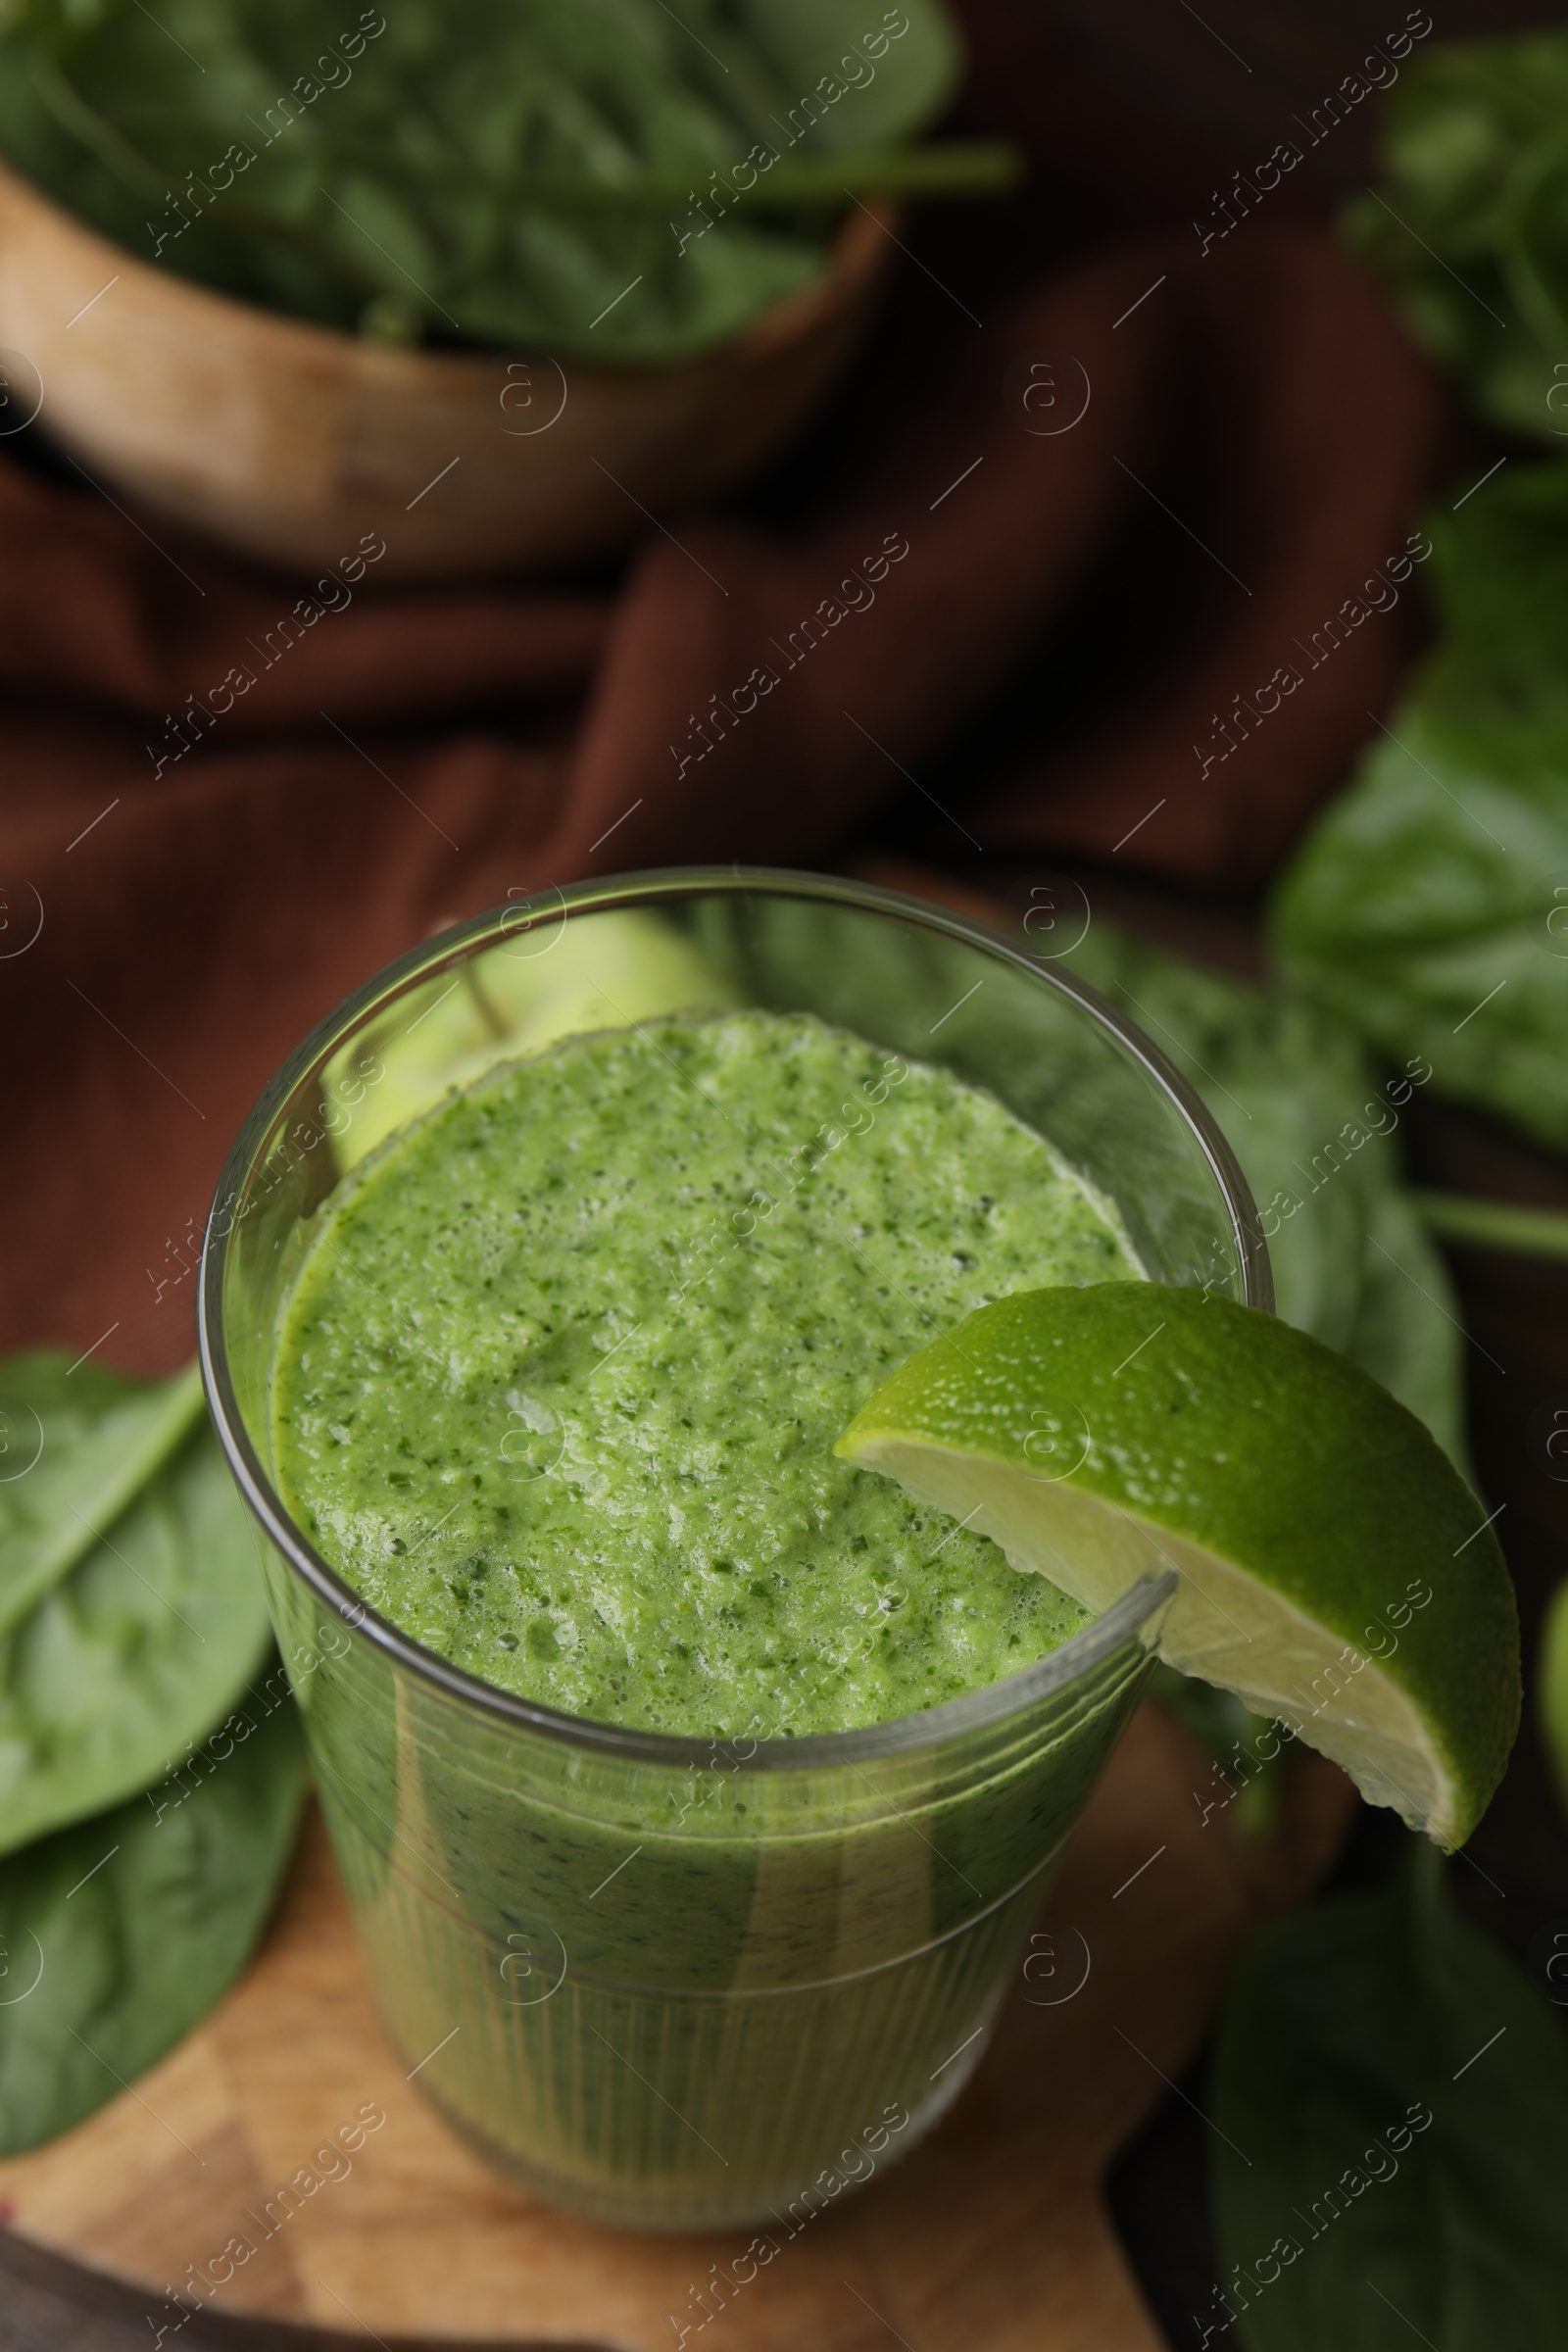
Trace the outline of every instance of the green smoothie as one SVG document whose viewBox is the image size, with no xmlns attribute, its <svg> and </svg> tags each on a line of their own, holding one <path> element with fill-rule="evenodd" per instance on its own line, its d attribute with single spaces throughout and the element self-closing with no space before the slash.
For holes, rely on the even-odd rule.
<svg viewBox="0 0 1568 2352">
<path fill-rule="evenodd" d="M 368 1601 L 439 1654 L 486 1681 L 575 1714 L 669 1733 L 768 1738 L 847 1730 L 912 1713 L 1012 1674 L 1080 1629 L 1086 1613 L 1042 1578 L 1017 1574 L 997 1547 L 831 1454 L 833 1440 L 896 1363 L 988 1298 L 1047 1282 L 1096 1282 L 1140 1272 L 1113 1219 L 1056 1154 L 989 1094 L 802 1016 L 742 1012 L 572 1038 L 536 1059 L 504 1065 L 395 1139 L 358 1171 L 324 1220 L 281 1324 L 274 1390 L 276 1457 L 284 1498 L 319 1548 Z"/>
<path fill-rule="evenodd" d="M 1080 1608 L 989 1543 L 832 1454 L 832 1443 L 891 1368 L 986 1299 L 1042 1284 L 1141 1276 L 1113 1210 L 990 1092 L 798 1012 L 662 1016 L 500 1062 L 375 1148 L 298 1221 L 281 1261 L 270 1381 L 271 1475 L 293 1518 L 357 1593 L 443 1661 L 575 1724 L 478 1705 L 365 1640 L 323 1650 L 298 1579 L 273 1586 L 323 1801 L 386 2022 L 420 2085 L 483 2153 L 537 2192 L 608 2220 L 677 2229 L 760 2218 L 780 2245 L 885 2148 L 906 2148 L 963 2082 L 1038 1907 L 1047 1873 L 1143 1686 L 1146 1650 L 1121 1631 L 1054 1681 L 1050 1653 L 1086 1624 Z M 1012 1705 L 979 1709 L 974 1694 L 1044 1660 Z"/>
</svg>

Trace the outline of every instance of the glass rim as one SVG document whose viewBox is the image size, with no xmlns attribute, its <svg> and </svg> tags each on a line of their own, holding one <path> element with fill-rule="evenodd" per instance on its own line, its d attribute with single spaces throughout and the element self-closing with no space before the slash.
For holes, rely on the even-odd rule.
<svg viewBox="0 0 1568 2352">
<path fill-rule="evenodd" d="M 306 1074 L 372 1013 L 479 948 L 571 916 L 659 901 L 730 893 L 811 900 L 885 914 L 967 946 L 1067 997 L 1140 1064 L 1176 1109 L 1208 1166 L 1231 1225 L 1245 1303 L 1273 1310 L 1272 1275 L 1250 1189 L 1229 1145 L 1199 1097 L 1161 1051 L 1087 983 L 1020 951 L 992 927 L 943 906 L 852 878 L 786 868 L 729 865 L 647 869 L 538 891 L 447 928 L 387 964 L 339 1002 L 286 1056 L 248 1113 L 221 1168 L 204 1235 L 198 1299 L 199 1355 L 208 1407 L 231 1473 L 265 1536 L 288 1565 L 347 1626 L 422 1683 L 499 1721 L 608 1756 L 684 1770 L 708 1765 L 718 1748 L 741 1771 L 801 1771 L 866 1762 L 930 1746 L 1004 1720 L 1080 1679 L 1148 1626 L 1177 1589 L 1174 1570 L 1145 1576 L 1061 1646 L 1003 1681 L 908 1715 L 844 1732 L 754 1740 L 747 1735 L 715 1740 L 635 1729 L 559 1710 L 495 1686 L 440 1657 L 367 1603 L 314 1547 L 289 1515 L 250 1442 L 233 1389 L 223 1329 L 222 1285 L 237 1219 L 215 1231 L 220 1202 L 240 1200 L 269 1131 Z"/>
</svg>

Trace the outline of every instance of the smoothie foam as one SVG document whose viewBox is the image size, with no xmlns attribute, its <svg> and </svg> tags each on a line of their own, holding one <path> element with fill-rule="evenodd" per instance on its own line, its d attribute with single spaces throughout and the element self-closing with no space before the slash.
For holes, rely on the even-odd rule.
<svg viewBox="0 0 1568 2352">
<path fill-rule="evenodd" d="M 577 1715 L 699 1737 L 773 1737 L 849 1729 L 906 1715 L 1008 1676 L 1080 1630 L 1086 1614 L 1041 1577 L 1019 1575 L 995 1545 L 831 1454 L 833 1440 L 896 1363 L 989 1298 L 1047 1283 L 1137 1279 L 1141 1271 L 1112 1215 L 1048 1145 L 986 1092 L 806 1016 L 745 1011 L 573 1037 L 535 1058 L 501 1065 L 381 1147 L 327 1203 L 280 1320 L 274 1381 L 274 1452 L 283 1497 L 321 1552 L 372 1605 L 432 1650 L 489 1682 Z"/>
</svg>

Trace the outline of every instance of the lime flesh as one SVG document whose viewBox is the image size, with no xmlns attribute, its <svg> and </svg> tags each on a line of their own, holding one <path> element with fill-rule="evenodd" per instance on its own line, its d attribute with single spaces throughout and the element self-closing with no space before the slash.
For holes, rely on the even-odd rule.
<svg viewBox="0 0 1568 2352">
<path fill-rule="evenodd" d="M 835 1447 L 845 1458 L 886 1475 L 998 1542 L 1017 1569 L 1039 1572 L 1099 1612 L 1145 1574 L 1174 1568 L 1180 1581 L 1158 1639 L 1171 1665 L 1227 1689 L 1343 1765 L 1365 1795 L 1450 1849 L 1470 1835 L 1499 1782 L 1519 1722 L 1518 1618 L 1507 1567 L 1483 1506 L 1421 1423 L 1359 1368 L 1294 1327 L 1221 1298 L 1156 1284 L 1108 1284 L 1026 1292 L 992 1302 L 906 1361 L 866 1403 Z"/>
</svg>

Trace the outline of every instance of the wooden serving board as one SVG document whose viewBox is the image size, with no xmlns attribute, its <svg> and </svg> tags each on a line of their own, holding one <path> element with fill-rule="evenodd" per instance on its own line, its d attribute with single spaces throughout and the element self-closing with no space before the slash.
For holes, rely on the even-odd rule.
<svg viewBox="0 0 1568 2352">
<path fill-rule="evenodd" d="M 1201 2042 L 1231 1957 L 1261 1918 L 1308 1892 L 1339 1847 L 1355 1799 L 1342 1775 L 1314 1755 L 1292 1759 L 1279 1839 L 1260 1849 L 1238 1834 L 1234 1809 L 1202 1811 L 1219 1788 L 1206 1755 L 1152 1701 L 1143 1707 L 1097 1792 L 1041 1922 L 1041 1938 L 973 2081 L 935 2133 L 903 2164 L 784 2238 L 762 2267 L 742 2260 L 751 2230 L 673 2239 L 606 2230 L 538 2204 L 490 2174 L 428 2108 L 380 2032 L 325 1837 L 313 1815 L 271 1932 L 243 1982 L 176 2051 L 100 2113 L 41 2152 L 0 2164 L 0 2265 L 65 2257 L 85 2301 L 111 2304 L 168 2352 L 235 2320 L 383 2340 L 428 2338 L 663 2352 L 683 2341 L 710 2352 L 1155 2352 L 1160 2342 L 1113 2237 L 1099 2186 L 1107 2161 Z M 221 2254 L 236 2236 L 257 2250 L 236 2269 Z M 225 2271 L 222 2284 L 192 2295 L 192 2275 Z M 341 2134 L 382 2116 L 350 2155 Z"/>
</svg>

